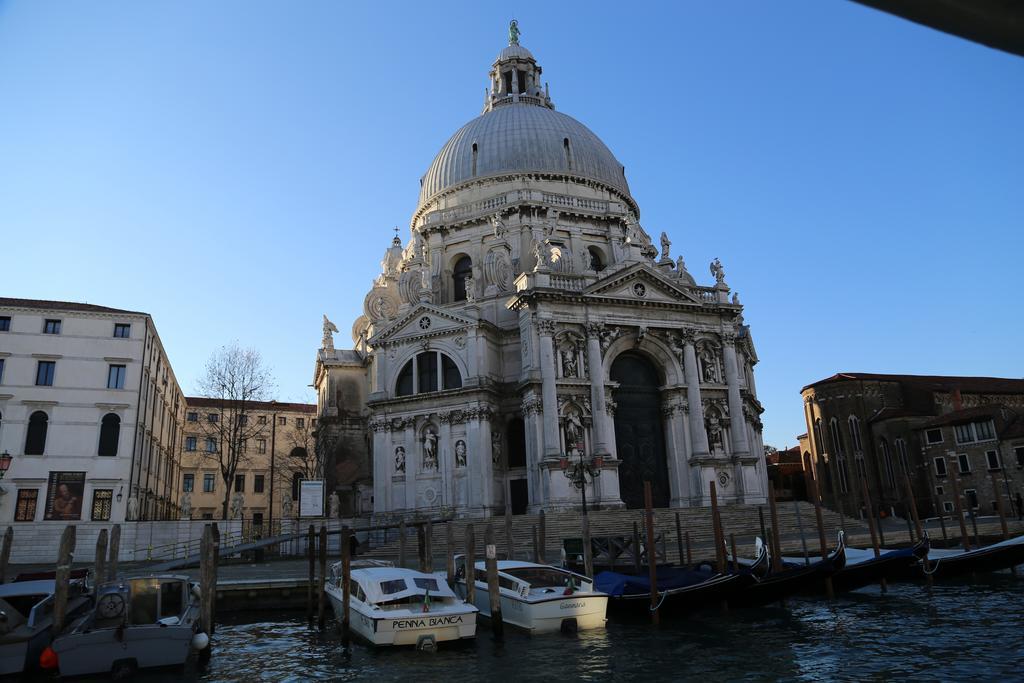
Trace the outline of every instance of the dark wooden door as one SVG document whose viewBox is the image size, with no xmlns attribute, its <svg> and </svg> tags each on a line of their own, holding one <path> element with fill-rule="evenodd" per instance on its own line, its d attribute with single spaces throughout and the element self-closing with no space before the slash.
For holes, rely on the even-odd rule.
<svg viewBox="0 0 1024 683">
<path fill-rule="evenodd" d="M 517 515 L 526 514 L 529 504 L 528 487 L 527 479 L 513 479 L 509 481 L 510 489 L 510 505 L 512 514 Z"/>
<path fill-rule="evenodd" d="M 617 453 L 621 463 L 618 471 L 621 497 L 628 508 L 642 508 L 644 504 L 644 481 L 651 481 L 654 507 L 667 507 L 671 501 L 663 429 L 661 417 L 660 380 L 656 369 L 644 356 L 629 351 L 619 356 L 612 365 L 610 375 L 619 385 L 613 396 L 616 406 L 614 422 Z"/>
</svg>

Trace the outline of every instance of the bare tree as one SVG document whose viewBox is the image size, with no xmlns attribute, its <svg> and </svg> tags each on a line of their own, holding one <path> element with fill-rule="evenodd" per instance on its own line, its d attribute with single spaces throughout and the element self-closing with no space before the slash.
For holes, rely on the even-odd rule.
<svg viewBox="0 0 1024 683">
<path fill-rule="evenodd" d="M 325 434 L 314 425 L 312 413 L 307 417 L 303 418 L 301 423 L 294 419 L 290 421 L 289 426 L 282 438 L 285 448 L 284 458 L 278 461 L 277 478 L 278 484 L 286 488 L 292 486 L 295 479 L 308 480 L 319 480 L 324 478 L 328 451 Z"/>
<path fill-rule="evenodd" d="M 256 403 L 266 401 L 273 388 L 271 372 L 265 365 L 259 352 L 251 348 L 242 349 L 234 342 L 213 353 L 205 366 L 205 373 L 198 382 L 199 392 L 209 400 L 208 413 L 200 422 L 207 440 L 202 451 L 204 459 L 216 462 L 224 484 L 224 499 L 222 503 L 222 519 L 227 519 L 233 481 L 239 467 L 248 461 L 247 445 L 251 439 L 265 436 L 268 426 L 251 416 L 257 408 Z"/>
</svg>

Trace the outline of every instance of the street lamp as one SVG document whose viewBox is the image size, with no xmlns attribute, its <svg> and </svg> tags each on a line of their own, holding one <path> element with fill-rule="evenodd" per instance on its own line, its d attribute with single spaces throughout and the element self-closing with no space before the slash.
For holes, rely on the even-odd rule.
<svg viewBox="0 0 1024 683">
<path fill-rule="evenodd" d="M 582 515 L 587 516 L 586 489 L 588 482 L 593 482 L 601 473 L 603 462 L 601 457 L 586 458 L 583 452 L 582 443 L 577 443 L 568 454 L 563 454 L 560 460 L 560 466 L 564 474 L 569 480 L 572 485 L 581 491 L 582 503 Z M 572 461 L 573 455 L 578 455 L 578 461 Z"/>
</svg>

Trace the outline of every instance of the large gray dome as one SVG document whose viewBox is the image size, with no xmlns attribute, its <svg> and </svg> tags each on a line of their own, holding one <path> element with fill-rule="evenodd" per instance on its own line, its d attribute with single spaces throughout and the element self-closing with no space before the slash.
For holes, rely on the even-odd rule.
<svg viewBox="0 0 1024 683">
<path fill-rule="evenodd" d="M 511 173 L 551 173 L 598 181 L 629 197 L 630 193 L 622 166 L 601 140 L 591 131 L 575 119 L 543 106 L 516 103 L 496 107 L 468 123 L 456 132 L 442 148 L 423 177 L 419 202 L 421 206 L 436 195 L 473 179 Z M 474 170 L 474 143 L 476 147 L 476 161 Z M 568 139 L 568 155 L 565 144 Z"/>
</svg>

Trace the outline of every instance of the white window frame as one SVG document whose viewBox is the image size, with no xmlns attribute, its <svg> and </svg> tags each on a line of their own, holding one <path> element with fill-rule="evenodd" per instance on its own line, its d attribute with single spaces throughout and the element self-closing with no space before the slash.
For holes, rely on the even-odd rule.
<svg viewBox="0 0 1024 683">
<path fill-rule="evenodd" d="M 954 431 L 954 436 L 956 444 L 966 444 L 976 442 L 974 431 L 973 423 L 966 423 L 966 424 L 953 425 Z M 967 432 L 967 436 L 966 440 L 961 440 L 960 428 L 965 428 Z"/>
<path fill-rule="evenodd" d="M 1002 466 L 999 451 L 990 449 L 985 452 L 987 469 L 991 472 L 1002 471 Z M 996 466 L 992 467 L 992 460 L 991 456 L 995 457 Z"/>
<path fill-rule="evenodd" d="M 969 474 L 973 471 L 971 467 L 970 457 L 968 453 L 957 453 L 957 466 L 959 474 Z M 963 468 L 964 459 L 967 463 L 968 467 L 965 471 Z"/>
<path fill-rule="evenodd" d="M 944 439 L 943 432 L 941 428 L 930 428 L 925 430 L 925 441 L 927 445 L 935 445 L 943 443 Z M 939 435 L 939 439 L 936 441 L 931 440 L 929 436 L 930 432 L 937 432 Z"/>
<path fill-rule="evenodd" d="M 944 457 L 938 456 L 933 458 L 933 466 L 937 477 L 944 477 L 948 476 L 948 464 Z M 938 462 L 943 462 L 942 472 L 939 471 Z"/>
<path fill-rule="evenodd" d="M 950 501 L 943 501 L 942 505 L 944 513 L 950 513 L 954 512 L 955 508 L 954 503 Z"/>
</svg>

